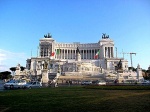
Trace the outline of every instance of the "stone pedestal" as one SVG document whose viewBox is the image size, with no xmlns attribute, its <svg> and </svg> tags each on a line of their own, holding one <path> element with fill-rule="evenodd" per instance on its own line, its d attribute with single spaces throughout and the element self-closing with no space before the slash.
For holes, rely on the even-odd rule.
<svg viewBox="0 0 150 112">
<path fill-rule="evenodd" d="M 76 61 L 81 61 L 81 56 L 78 52 L 76 56 Z"/>
<path fill-rule="evenodd" d="M 48 81 L 48 70 L 47 69 L 43 69 L 42 72 L 42 81 L 43 83 L 47 83 Z"/>
<path fill-rule="evenodd" d="M 123 73 L 123 69 L 118 69 L 117 72 L 119 73 Z"/>
<path fill-rule="evenodd" d="M 123 79 L 124 81 L 123 74 L 124 73 L 118 73 L 117 75 L 118 83 L 122 83 Z"/>
<path fill-rule="evenodd" d="M 77 72 L 81 72 L 81 64 L 78 64 L 77 67 Z"/>
</svg>

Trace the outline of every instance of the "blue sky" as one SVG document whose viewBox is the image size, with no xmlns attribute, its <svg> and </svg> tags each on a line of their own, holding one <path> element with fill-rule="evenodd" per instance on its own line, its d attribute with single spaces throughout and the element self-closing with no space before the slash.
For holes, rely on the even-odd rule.
<svg viewBox="0 0 150 112">
<path fill-rule="evenodd" d="M 111 39 L 115 41 L 115 46 L 118 50 L 118 57 L 123 57 L 122 53 L 121 55 L 122 50 L 127 53 L 132 52 L 138 53 L 135 57 L 133 54 L 133 66 L 136 67 L 138 63 L 141 65 L 141 68 L 146 69 L 149 67 L 150 63 L 150 46 L 149 42 L 150 36 L 150 0 L 0 0 L 0 71 L 7 70 L 11 67 L 16 66 L 19 62 L 22 66 L 26 66 L 26 59 L 31 57 L 31 49 L 32 51 L 32 56 L 36 56 L 37 52 L 37 47 L 39 43 L 39 39 L 43 37 L 44 34 L 51 33 L 54 39 L 58 42 L 64 42 L 71 43 L 69 42 L 92 43 L 97 43 L 101 38 L 103 32 L 109 35 Z M 129 61 L 129 67 L 130 65 L 130 55 L 123 56 Z"/>
</svg>

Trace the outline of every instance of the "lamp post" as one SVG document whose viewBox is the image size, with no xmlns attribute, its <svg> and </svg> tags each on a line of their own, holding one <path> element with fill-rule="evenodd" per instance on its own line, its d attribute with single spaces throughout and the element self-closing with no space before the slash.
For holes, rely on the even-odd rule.
<svg viewBox="0 0 150 112">
<path fill-rule="evenodd" d="M 116 59 L 117 57 L 117 47 L 115 47 L 116 49 Z"/>
<path fill-rule="evenodd" d="M 35 80 L 37 80 L 37 69 L 36 71 L 37 67 L 36 68 L 37 64 L 37 61 L 35 60 L 33 64 L 33 71 L 35 76 Z"/>
</svg>

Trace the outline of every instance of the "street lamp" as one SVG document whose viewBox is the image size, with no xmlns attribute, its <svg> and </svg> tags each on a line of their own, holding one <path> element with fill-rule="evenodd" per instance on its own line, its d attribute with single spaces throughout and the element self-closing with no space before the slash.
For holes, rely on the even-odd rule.
<svg viewBox="0 0 150 112">
<path fill-rule="evenodd" d="M 115 47 L 116 49 L 116 59 L 117 57 L 117 47 Z"/>
</svg>

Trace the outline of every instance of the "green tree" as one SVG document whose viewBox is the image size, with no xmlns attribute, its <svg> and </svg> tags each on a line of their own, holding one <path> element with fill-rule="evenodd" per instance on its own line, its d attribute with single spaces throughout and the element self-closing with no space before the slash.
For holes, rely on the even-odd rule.
<svg viewBox="0 0 150 112">
<path fill-rule="evenodd" d="M 21 68 L 21 72 L 22 71 L 26 68 L 22 66 L 19 68 Z"/>
<path fill-rule="evenodd" d="M 146 72 L 146 70 L 144 69 L 142 69 L 142 72 Z"/>
<path fill-rule="evenodd" d="M 5 72 L 0 72 L 0 79 L 3 79 L 1 80 L 6 79 L 12 78 L 12 75 L 9 75 L 12 73 L 8 71 L 3 71 Z"/>
<path fill-rule="evenodd" d="M 149 80 L 150 80 L 150 70 L 147 70 L 146 73 L 146 77 L 145 75 L 144 79 Z"/>
</svg>

